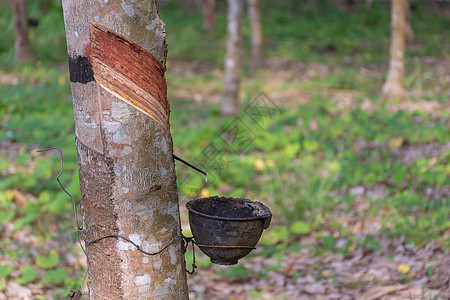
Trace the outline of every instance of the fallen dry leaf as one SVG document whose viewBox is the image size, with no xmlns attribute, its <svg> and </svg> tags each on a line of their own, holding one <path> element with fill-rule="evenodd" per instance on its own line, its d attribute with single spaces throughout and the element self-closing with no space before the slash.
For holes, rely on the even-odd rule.
<svg viewBox="0 0 450 300">
<path fill-rule="evenodd" d="M 397 269 L 399 271 L 404 274 L 405 274 L 409 273 L 410 269 L 410 266 L 407 264 L 402 263 L 404 264 L 400 264 Z"/>
<path fill-rule="evenodd" d="M 403 145 L 403 141 L 404 141 L 402 137 L 392 137 L 387 141 L 388 147 L 389 149 L 394 150 L 398 149 Z"/>
</svg>

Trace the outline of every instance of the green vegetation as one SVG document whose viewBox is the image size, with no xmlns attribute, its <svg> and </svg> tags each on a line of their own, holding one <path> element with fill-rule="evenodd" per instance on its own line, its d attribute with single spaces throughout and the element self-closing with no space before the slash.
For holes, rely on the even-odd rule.
<svg viewBox="0 0 450 300">
<path fill-rule="evenodd" d="M 260 200 L 270 206 L 274 214 L 273 225 L 262 238 L 260 255 L 280 261 L 286 252 L 299 252 L 303 246 L 297 242 L 300 236 L 313 235 L 316 239 L 314 254 L 339 253 L 346 256 L 356 249 L 378 251 L 380 237 L 404 238 L 407 243 L 422 245 L 434 239 L 449 249 L 450 205 L 444 194 L 450 183 L 450 150 L 434 155 L 420 148 L 426 144 L 445 145 L 450 139 L 448 111 L 437 111 L 439 116 L 423 111 L 390 110 L 391 103 L 385 103 L 377 98 L 383 75 L 373 78 L 364 75 L 359 66 L 376 66 L 387 61 L 389 35 L 389 20 L 387 8 L 377 0 L 370 11 L 348 14 L 330 7 L 321 11 L 297 4 L 276 5 L 263 1 L 265 36 L 268 56 L 302 61 L 335 64 L 337 71 L 325 75 L 285 80 L 270 77 L 272 71 L 262 70 L 255 76 L 244 80 L 246 99 L 239 120 L 219 120 L 217 103 L 213 101 L 194 102 L 193 97 L 171 97 L 171 124 L 175 153 L 205 168 L 209 174 L 208 183 L 197 173 L 178 164 L 178 187 L 182 199 L 216 194 Z M 63 295 L 68 288 L 79 288 L 85 267 L 67 261 L 66 254 L 79 255 L 70 200 L 54 181 L 60 167 L 57 154 L 36 154 L 35 149 L 57 146 L 62 148 L 64 155 L 63 183 L 79 204 L 80 198 L 70 87 L 67 71 L 64 31 L 60 1 L 42 0 L 30 2 L 30 16 L 39 19 L 40 25 L 30 31 L 31 41 L 39 59 L 35 63 L 17 64 L 14 60 L 14 39 L 10 9 L 0 2 L 0 27 L 4 29 L 0 39 L 0 77 L 14 79 L 12 84 L 2 80 L 0 86 L 0 229 L 10 234 L 0 240 L 0 291 L 6 288 L 6 281 L 12 280 L 22 285 L 38 281 L 56 295 Z M 220 92 L 222 78 L 212 70 L 186 77 L 170 73 L 171 59 L 194 60 L 221 67 L 224 53 L 225 7 L 219 7 L 217 32 L 209 39 L 203 34 L 200 10 L 169 1 L 159 8 L 166 25 L 169 48 L 169 96 L 179 88 L 189 87 L 200 92 L 207 86 L 216 94 Z M 439 80 L 429 81 L 431 66 L 417 64 L 414 59 L 426 56 L 438 60 L 447 55 L 450 38 L 450 19 L 437 14 L 426 14 L 423 9 L 412 13 L 412 25 L 416 32 L 417 46 L 408 52 L 407 89 L 424 88 L 427 101 L 441 103 L 447 100 L 444 88 L 439 89 Z M 280 99 L 270 115 L 249 116 L 248 105 L 261 91 L 284 95 L 300 89 L 310 96 L 307 101 Z M 354 210 L 358 196 L 366 208 L 358 211 L 359 217 L 378 217 L 381 227 L 377 233 L 351 232 L 335 215 Z M 253 272 L 241 265 L 221 272 L 221 276 L 239 281 Z M 343 108 L 333 96 L 343 90 L 352 93 L 352 103 Z M 205 151 L 210 144 L 220 149 L 220 156 L 206 157 Z M 402 153 L 415 148 L 420 149 L 414 159 L 406 159 Z M 225 135 L 233 137 L 235 124 L 241 139 L 224 142 Z M 20 231 L 35 238 L 26 242 L 17 237 Z M 263 278 L 280 264 L 258 271 Z M 373 191 L 381 186 L 385 189 L 377 197 Z M 208 267 L 209 261 L 200 259 L 199 266 Z M 435 269 L 429 267 L 427 274 L 431 277 Z M 296 270 L 291 277 L 304 276 Z M 251 294 L 256 298 L 260 292 L 252 290 Z M 266 85 L 275 80 L 279 85 Z M 401 280 L 410 280 L 405 274 Z"/>
</svg>

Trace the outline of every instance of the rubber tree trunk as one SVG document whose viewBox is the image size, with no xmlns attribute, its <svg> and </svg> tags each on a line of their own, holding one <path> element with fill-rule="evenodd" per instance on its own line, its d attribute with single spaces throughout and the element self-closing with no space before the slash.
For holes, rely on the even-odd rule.
<svg viewBox="0 0 450 300">
<path fill-rule="evenodd" d="M 221 114 L 224 116 L 238 115 L 239 102 L 238 98 L 239 94 L 240 80 L 242 64 L 243 47 L 242 36 L 242 17 L 243 15 L 242 0 L 228 0 L 228 10 L 227 33 L 227 40 L 225 60 L 224 89 L 224 96 L 221 105 Z"/>
<path fill-rule="evenodd" d="M 167 90 L 164 76 L 166 57 L 165 25 L 159 17 L 155 0 L 150 1 L 90 0 L 62 0 L 65 23 L 79 165 L 83 227 L 82 237 L 86 244 L 89 261 L 88 285 L 90 299 L 188 299 L 184 255 L 184 247 L 182 242 L 172 144 L 168 120 L 170 110 L 167 100 Z M 156 252 L 168 245 L 159 255 L 146 255 L 136 249 L 133 245 L 117 235 L 127 238 L 148 252 Z"/>
<path fill-rule="evenodd" d="M 403 85 L 404 73 L 405 36 L 406 18 L 405 14 L 406 0 L 391 0 L 391 34 L 390 57 L 388 76 L 386 81 L 383 86 L 383 96 L 387 99 L 395 99 L 406 100 L 406 92 Z"/>
<path fill-rule="evenodd" d="M 264 57 L 263 52 L 263 35 L 261 19 L 261 13 L 260 9 L 259 0 L 248 0 L 248 12 L 250 20 L 251 34 L 251 46 L 250 69 L 251 71 L 255 71 L 260 68 Z"/>
<path fill-rule="evenodd" d="M 211 34 L 215 29 L 216 23 L 216 19 L 215 17 L 216 13 L 215 9 L 216 5 L 216 1 L 214 0 L 202 0 L 202 6 L 204 22 L 204 28 L 206 32 L 206 33 Z"/>
<path fill-rule="evenodd" d="M 11 0 L 11 4 L 14 21 L 15 33 L 15 55 L 17 60 L 22 61 L 31 60 L 35 59 L 35 55 L 31 47 L 28 34 L 28 22 L 26 10 L 26 4 L 25 0 Z"/>
</svg>

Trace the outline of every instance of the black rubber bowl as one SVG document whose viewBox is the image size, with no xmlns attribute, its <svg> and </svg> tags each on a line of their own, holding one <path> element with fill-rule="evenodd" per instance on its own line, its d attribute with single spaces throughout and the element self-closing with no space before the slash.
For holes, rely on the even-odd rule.
<svg viewBox="0 0 450 300">
<path fill-rule="evenodd" d="M 214 196 L 214 197 L 196 199 L 189 202 L 185 205 L 189 212 L 189 220 L 192 233 L 197 245 L 203 253 L 210 257 L 212 263 L 223 265 L 232 265 L 237 263 L 239 259 L 247 255 L 255 247 L 261 236 L 264 229 L 268 228 L 271 221 L 272 215 L 269 209 L 260 202 L 239 198 L 230 198 Z"/>
</svg>

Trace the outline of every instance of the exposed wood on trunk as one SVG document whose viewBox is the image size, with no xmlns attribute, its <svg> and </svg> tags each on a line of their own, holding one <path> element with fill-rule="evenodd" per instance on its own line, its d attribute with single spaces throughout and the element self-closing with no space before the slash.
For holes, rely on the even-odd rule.
<svg viewBox="0 0 450 300">
<path fill-rule="evenodd" d="M 168 126 L 169 106 L 167 100 L 164 73 L 167 49 L 166 49 L 164 24 L 158 15 L 155 1 L 138 1 L 128 2 L 116 0 L 103 1 L 89 0 L 63 0 L 64 15 L 66 30 L 79 162 L 80 185 L 82 197 L 83 239 L 89 242 L 106 235 L 121 234 L 148 252 L 156 252 L 173 239 L 181 234 L 172 141 Z M 87 246 L 89 261 L 88 285 L 90 299 L 188 299 L 182 239 L 177 237 L 164 251 L 154 256 L 148 256 L 138 251 L 132 244 L 118 238 L 106 238 Z M 89 37 L 89 21 L 93 21 L 91 28 L 91 41 Z M 89 53 L 92 61 L 87 58 Z"/>
<path fill-rule="evenodd" d="M 156 59 L 152 54 L 133 42 L 97 23 L 90 22 L 90 42 L 88 50 L 88 57 L 91 62 L 96 81 L 99 85 L 118 97 L 151 117 L 169 129 L 169 117 L 170 110 L 167 98 L 167 87 L 164 75 L 165 69 Z"/>
<path fill-rule="evenodd" d="M 11 0 L 11 4 L 14 21 L 14 25 L 16 34 L 15 39 L 15 54 L 16 58 L 20 61 L 32 60 L 35 59 L 35 55 L 31 47 L 28 34 L 28 22 L 26 10 L 26 4 L 25 0 Z"/>
<path fill-rule="evenodd" d="M 406 0 L 391 0 L 391 34 L 390 57 L 388 76 L 383 88 L 383 96 L 388 99 L 397 99 L 406 100 L 406 92 L 403 86 L 404 72 L 405 37 L 405 14 Z"/>
<path fill-rule="evenodd" d="M 238 97 L 239 93 L 241 69 L 242 65 L 242 56 L 243 52 L 242 45 L 242 18 L 243 12 L 241 0 L 228 0 L 228 12 L 227 35 L 227 41 L 225 61 L 224 88 L 224 96 L 221 103 L 221 114 L 225 116 L 237 115 L 239 103 Z"/>
<path fill-rule="evenodd" d="M 259 0 L 248 0 L 248 12 L 250 20 L 251 34 L 251 45 L 250 68 L 253 72 L 254 71 L 261 67 L 264 55 L 263 54 L 263 33 L 261 19 L 261 13 L 259 4 Z"/>
<path fill-rule="evenodd" d="M 213 32 L 215 29 L 216 23 L 216 19 L 215 17 L 216 13 L 215 8 L 216 10 L 216 0 L 202 0 L 202 6 L 204 22 L 204 27 L 205 31 L 209 34 Z"/>
</svg>

